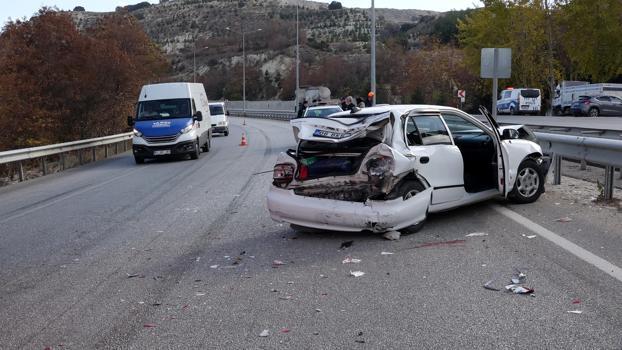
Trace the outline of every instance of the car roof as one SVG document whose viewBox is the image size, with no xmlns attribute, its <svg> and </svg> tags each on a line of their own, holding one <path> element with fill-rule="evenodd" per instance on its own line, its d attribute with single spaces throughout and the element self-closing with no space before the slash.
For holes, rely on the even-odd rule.
<svg viewBox="0 0 622 350">
<path fill-rule="evenodd" d="M 324 109 L 341 108 L 340 106 L 336 105 L 322 105 L 318 106 L 311 106 L 307 108 L 307 110 Z"/>
<path fill-rule="evenodd" d="M 453 112 L 466 113 L 458 109 L 452 107 L 436 105 L 378 105 L 380 106 L 368 107 L 359 109 L 356 113 L 352 113 L 349 111 L 341 112 L 333 114 L 332 117 L 342 117 L 362 115 L 377 114 L 391 112 L 398 115 L 402 115 L 409 111 L 422 112 L 429 112 L 438 113 L 442 111 L 451 111 Z"/>
</svg>

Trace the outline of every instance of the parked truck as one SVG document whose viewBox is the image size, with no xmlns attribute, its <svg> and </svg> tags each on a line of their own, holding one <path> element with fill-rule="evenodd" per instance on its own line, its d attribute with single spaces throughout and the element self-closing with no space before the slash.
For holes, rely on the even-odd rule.
<svg viewBox="0 0 622 350">
<path fill-rule="evenodd" d="M 556 87 L 555 96 L 553 102 L 553 111 L 555 115 L 567 115 L 571 113 L 571 107 L 573 102 L 579 100 L 580 96 L 593 96 L 604 95 L 622 97 L 622 84 L 609 84 L 605 83 L 591 84 L 585 81 L 563 81 Z"/>
<path fill-rule="evenodd" d="M 296 100 L 299 105 L 303 104 L 306 100 L 309 106 L 314 106 L 319 105 L 330 104 L 336 102 L 331 100 L 331 92 L 329 88 L 322 86 L 311 86 L 307 87 L 302 87 L 297 91 L 296 96 Z"/>
</svg>

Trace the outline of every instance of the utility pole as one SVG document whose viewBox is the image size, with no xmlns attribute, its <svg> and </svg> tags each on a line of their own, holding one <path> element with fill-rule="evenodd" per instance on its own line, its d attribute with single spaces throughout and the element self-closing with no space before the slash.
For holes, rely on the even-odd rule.
<svg viewBox="0 0 622 350">
<path fill-rule="evenodd" d="M 295 111 L 297 116 L 299 106 L 298 95 L 300 87 L 300 67 L 299 44 L 299 2 L 297 2 L 296 7 L 296 85 L 295 98 L 296 102 L 295 103 Z"/>
<path fill-rule="evenodd" d="M 551 9 L 549 4 L 549 0 L 545 0 L 544 3 L 546 13 L 548 44 L 548 79 L 549 87 L 550 101 L 547 115 L 553 116 L 553 101 L 555 97 L 555 83 L 553 73 L 553 45 L 552 26 Z"/>
<path fill-rule="evenodd" d="M 373 105 L 377 104 L 376 103 L 376 24 L 375 7 L 374 0 L 372 0 L 371 5 L 371 80 L 371 90 L 374 94 L 373 99 Z"/>
</svg>

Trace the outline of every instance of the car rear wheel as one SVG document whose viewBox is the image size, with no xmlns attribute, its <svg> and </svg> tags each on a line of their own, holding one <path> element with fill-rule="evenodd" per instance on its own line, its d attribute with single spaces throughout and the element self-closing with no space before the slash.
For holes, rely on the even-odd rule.
<svg viewBox="0 0 622 350">
<path fill-rule="evenodd" d="M 226 131 L 224 133 L 225 136 L 228 136 L 229 135 L 229 131 L 227 128 Z"/>
<path fill-rule="evenodd" d="M 142 157 L 134 156 L 135 162 L 137 164 L 143 164 L 145 161 L 146 160 Z"/>
<path fill-rule="evenodd" d="M 591 108 L 588 113 L 588 116 L 591 117 L 598 117 L 600 112 L 599 112 L 598 108 Z"/>
<path fill-rule="evenodd" d="M 536 201 L 544 191 L 544 178 L 537 163 L 532 159 L 526 159 L 520 164 L 514 188 L 509 195 L 510 199 L 517 203 L 522 204 L 531 203 Z"/>
<path fill-rule="evenodd" d="M 510 107 L 510 115 L 516 115 L 516 112 L 514 107 Z"/>
<path fill-rule="evenodd" d="M 415 196 L 421 192 L 426 189 L 417 181 L 405 181 L 399 185 L 399 191 L 402 195 L 403 200 L 407 200 Z M 405 235 L 414 234 L 422 229 L 425 223 L 425 219 L 420 222 L 414 225 L 408 226 L 400 230 L 400 234 Z M 426 214 L 427 217 L 427 211 Z"/>
</svg>

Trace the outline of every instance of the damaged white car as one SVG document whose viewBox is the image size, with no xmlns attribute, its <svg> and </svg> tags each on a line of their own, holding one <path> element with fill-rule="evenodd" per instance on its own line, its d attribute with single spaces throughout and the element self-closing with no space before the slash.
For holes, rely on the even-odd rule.
<svg viewBox="0 0 622 350">
<path fill-rule="evenodd" d="M 531 140 L 524 138 L 513 128 L 501 128 L 487 115 L 491 128 L 474 117 L 454 108 L 438 106 L 402 105 L 366 108 L 353 113 L 347 112 L 334 114 L 326 118 L 303 118 L 290 121 L 298 144 L 296 148 L 280 154 L 273 171 L 273 183 L 267 196 L 268 209 L 273 220 L 290 223 L 294 227 L 344 231 L 365 231 L 384 232 L 394 230 L 411 233 L 420 229 L 429 213 L 443 211 L 499 196 L 508 198 L 521 204 L 536 201 L 544 190 L 545 177 L 551 160 L 544 156 L 541 147 Z"/>
</svg>

